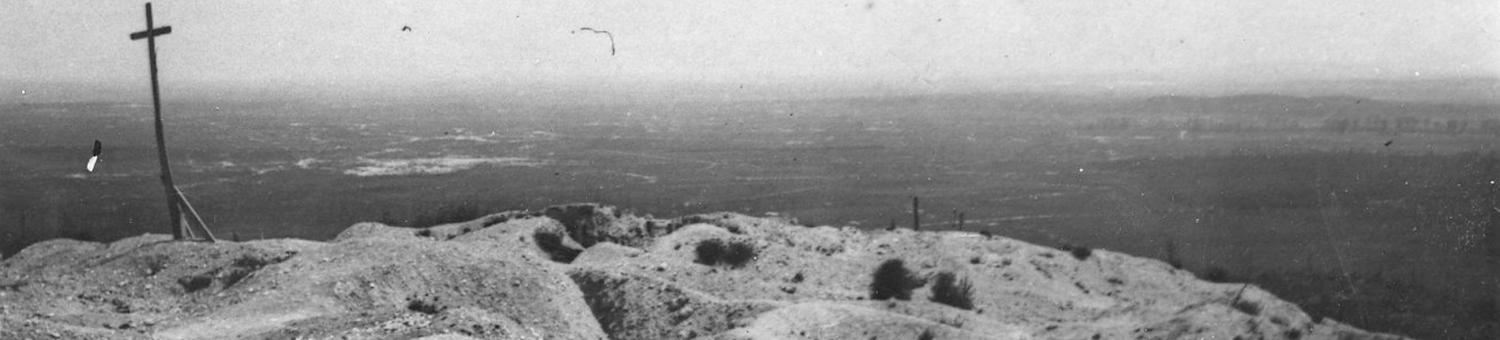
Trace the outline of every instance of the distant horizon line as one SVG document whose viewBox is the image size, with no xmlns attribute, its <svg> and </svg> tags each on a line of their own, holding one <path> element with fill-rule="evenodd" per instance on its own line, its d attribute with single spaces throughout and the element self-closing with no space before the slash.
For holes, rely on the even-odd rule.
<svg viewBox="0 0 1500 340">
<path fill-rule="evenodd" d="M 280 98 L 289 101 L 356 101 L 376 99 L 399 100 L 437 100 L 476 99 L 507 96 L 530 97 L 519 102 L 548 102 L 585 96 L 604 104 L 619 102 L 647 103 L 652 102 L 737 101 L 967 94 L 1044 94 L 1117 97 L 1146 97 L 1164 95 L 1215 97 L 1251 94 L 1266 94 L 1308 97 L 1336 96 L 1340 95 L 1403 101 L 1426 101 L 1500 104 L 1500 76 L 1464 75 L 1447 77 L 1395 78 L 1373 77 L 1315 78 L 1280 80 L 1207 80 L 1189 81 L 1101 76 L 1077 77 L 1052 77 L 1048 80 L 1019 77 L 948 81 L 944 84 L 921 86 L 883 82 L 835 81 L 768 82 L 753 84 L 725 81 L 597 80 L 588 83 L 544 80 L 504 84 L 493 82 L 435 81 L 424 84 L 378 84 L 361 87 L 311 84 L 307 83 L 265 84 L 207 81 L 163 85 L 164 101 L 262 101 Z M 69 80 L 41 81 L 0 80 L 0 101 L 22 103 L 135 102 L 141 99 L 127 99 L 149 94 L 149 86 L 119 82 Z"/>
</svg>

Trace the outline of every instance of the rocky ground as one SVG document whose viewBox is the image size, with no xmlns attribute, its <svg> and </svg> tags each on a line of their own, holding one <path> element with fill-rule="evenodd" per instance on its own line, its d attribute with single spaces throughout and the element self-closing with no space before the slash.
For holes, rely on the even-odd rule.
<svg viewBox="0 0 1500 340">
<path fill-rule="evenodd" d="M 494 214 L 472 221 L 420 229 L 358 223 L 328 242 L 288 239 L 214 243 L 172 242 L 168 236 L 148 234 L 107 244 L 57 239 L 36 244 L 0 263 L 0 339 L 826 339 L 1380 339 L 1400 337 L 1365 332 L 1328 319 L 1317 320 L 1263 290 L 1244 284 L 1206 282 L 1162 262 L 1098 249 L 1057 250 L 1006 238 L 965 232 L 863 231 L 851 228 L 805 227 L 785 220 L 721 213 L 662 219 L 635 216 L 607 206 L 582 204 Z M 880 287 L 909 287 L 907 299 L 871 299 L 873 273 L 890 259 L 900 259 L 909 273 Z M 972 283 L 969 303 L 933 292 L 954 292 L 964 282 Z M 938 280 L 942 272 L 957 280 Z"/>
</svg>

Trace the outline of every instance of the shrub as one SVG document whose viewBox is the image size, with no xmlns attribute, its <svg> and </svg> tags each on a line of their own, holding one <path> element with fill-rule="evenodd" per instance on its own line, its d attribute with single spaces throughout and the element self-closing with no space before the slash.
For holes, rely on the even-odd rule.
<svg viewBox="0 0 1500 340">
<path fill-rule="evenodd" d="M 695 249 L 696 258 L 694 262 L 707 265 L 714 265 L 727 264 L 735 268 L 742 267 L 756 258 L 757 250 L 747 241 L 732 241 L 728 242 L 718 239 L 708 239 L 699 242 Z"/>
<path fill-rule="evenodd" d="M 1249 315 L 1254 316 L 1258 315 L 1261 310 L 1261 306 L 1253 301 L 1245 300 L 1237 300 L 1232 303 L 1232 307 L 1244 313 Z"/>
<path fill-rule="evenodd" d="M 446 309 L 432 302 L 430 302 L 420 299 L 409 299 L 407 306 L 408 310 L 425 314 L 430 315 L 438 314 L 439 313 Z"/>
<path fill-rule="evenodd" d="M 719 239 L 707 239 L 699 242 L 695 249 L 696 258 L 695 262 L 700 264 L 709 265 L 716 265 L 723 256 L 726 250 L 723 241 Z"/>
<path fill-rule="evenodd" d="M 929 329 L 924 329 L 922 333 L 919 334 L 918 339 L 919 340 L 931 340 L 935 339 L 935 334 Z"/>
<path fill-rule="evenodd" d="M 722 260 L 733 267 L 737 268 L 742 267 L 752 261 L 756 256 L 756 249 L 746 241 L 729 242 L 727 251 Z"/>
<path fill-rule="evenodd" d="M 447 205 L 432 211 L 420 214 L 413 219 L 410 227 L 415 228 L 425 228 L 437 225 L 474 220 L 483 216 L 479 209 L 474 206 L 465 204 L 463 205 Z"/>
<path fill-rule="evenodd" d="M 1201 277 L 1204 280 L 1216 283 L 1223 283 L 1229 281 L 1229 275 L 1226 269 L 1216 266 L 1212 266 L 1204 271 Z"/>
<path fill-rule="evenodd" d="M 936 276 L 934 284 L 931 288 L 931 301 L 944 304 L 966 310 L 973 310 L 972 291 L 972 286 L 969 280 L 957 278 L 957 275 L 951 272 L 941 272 Z"/>
<path fill-rule="evenodd" d="M 872 300 L 888 300 L 893 298 L 899 300 L 910 300 L 912 290 L 922 285 L 921 280 L 913 275 L 904 265 L 904 261 L 900 259 L 889 259 L 882 263 L 873 274 L 870 286 L 870 296 Z"/>
<path fill-rule="evenodd" d="M 1074 257 L 1078 260 L 1081 261 L 1087 260 L 1092 254 L 1092 249 L 1086 246 L 1080 246 L 1066 245 L 1061 249 L 1067 251 Z"/>
<path fill-rule="evenodd" d="M 210 286 L 213 282 L 212 277 L 205 275 L 194 275 L 194 276 L 179 278 L 177 281 L 187 293 L 192 293 L 201 290 Z"/>
<path fill-rule="evenodd" d="M 535 244 L 548 255 L 550 259 L 556 262 L 567 263 L 573 262 L 582 251 L 567 247 L 563 243 L 562 236 L 556 233 L 548 232 L 539 229 L 534 232 L 533 237 Z"/>
</svg>

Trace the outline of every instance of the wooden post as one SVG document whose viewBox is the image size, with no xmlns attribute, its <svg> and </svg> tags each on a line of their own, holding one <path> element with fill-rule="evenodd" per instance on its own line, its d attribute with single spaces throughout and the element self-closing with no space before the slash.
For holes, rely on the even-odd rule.
<svg viewBox="0 0 1500 340">
<path fill-rule="evenodd" d="M 148 1 L 145 5 L 146 23 L 146 30 L 130 34 L 131 40 L 146 39 L 148 44 L 148 52 L 154 115 L 155 136 L 161 171 L 160 177 L 166 196 L 172 234 L 175 240 L 184 240 L 182 229 L 182 217 L 179 205 L 180 198 L 173 183 L 169 166 L 168 157 L 165 147 L 157 71 L 156 55 L 154 45 L 154 37 L 172 32 L 170 26 L 154 27 L 151 5 Z"/>
</svg>

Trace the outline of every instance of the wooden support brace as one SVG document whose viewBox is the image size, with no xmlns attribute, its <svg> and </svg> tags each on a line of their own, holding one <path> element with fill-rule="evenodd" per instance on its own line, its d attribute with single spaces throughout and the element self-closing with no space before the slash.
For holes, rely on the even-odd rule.
<svg viewBox="0 0 1500 340">
<path fill-rule="evenodd" d="M 193 219 L 204 233 L 208 242 L 217 242 L 217 241 L 213 234 L 209 229 L 196 210 L 187 199 L 185 195 L 181 192 L 180 188 L 174 186 L 174 190 L 176 191 L 179 202 L 187 213 L 190 214 Z M 190 233 L 192 228 L 187 228 Z"/>
</svg>

